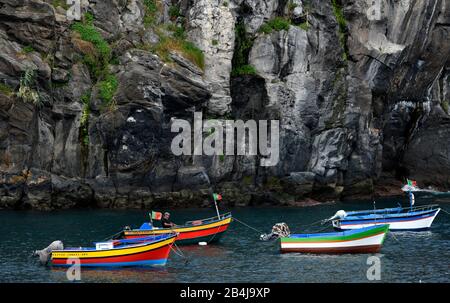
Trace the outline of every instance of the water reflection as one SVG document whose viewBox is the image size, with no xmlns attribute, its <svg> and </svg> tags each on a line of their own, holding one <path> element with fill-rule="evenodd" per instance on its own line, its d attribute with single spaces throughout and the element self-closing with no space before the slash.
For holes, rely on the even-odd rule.
<svg viewBox="0 0 450 303">
<path fill-rule="evenodd" d="M 148 283 L 152 283 L 169 282 L 175 279 L 172 274 L 168 272 L 167 268 L 163 267 L 159 268 L 118 268 L 87 268 L 83 267 L 81 270 L 81 282 L 103 282 L 112 283 L 117 282 Z M 61 282 L 68 282 L 66 275 L 67 269 L 59 267 L 51 267 L 52 274 L 56 281 Z"/>
</svg>

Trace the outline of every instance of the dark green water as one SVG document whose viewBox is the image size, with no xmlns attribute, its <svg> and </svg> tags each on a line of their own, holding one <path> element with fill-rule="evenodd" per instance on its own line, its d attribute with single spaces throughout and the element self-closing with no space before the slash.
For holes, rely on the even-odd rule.
<svg viewBox="0 0 450 303">
<path fill-rule="evenodd" d="M 182 246 L 182 250 L 189 258 L 187 265 L 182 258 L 172 253 L 165 268 L 157 269 L 145 268 L 129 269 L 83 269 L 81 275 L 82 282 L 369 282 L 366 277 L 368 255 L 321 255 L 279 254 L 278 242 L 259 242 L 259 234 L 234 221 L 220 243 L 207 246 Z M 119 230 L 126 225 L 136 227 L 148 217 L 144 211 L 92 210 L 73 210 L 44 213 L 31 211 L 27 212 L 0 211 L 1 224 L 0 259 L 0 282 L 67 282 L 65 270 L 41 267 L 35 258 L 31 257 L 32 250 L 44 248 L 54 240 L 62 240 L 66 246 L 89 246 L 92 241 L 101 240 Z M 428 232 L 402 232 L 388 235 L 381 252 L 381 282 L 450 282 L 450 216 L 441 212 Z M 240 208 L 231 210 L 235 217 L 267 233 L 276 222 L 286 222 L 293 233 L 314 232 L 324 227 L 305 227 L 311 223 L 330 216 L 340 209 L 352 210 L 372 208 L 370 203 L 337 204 L 299 208 Z M 172 210 L 173 221 L 180 223 L 189 220 L 213 216 L 215 212 L 211 209 Z M 377 203 L 378 208 L 395 206 L 396 203 Z M 450 205 L 446 203 L 440 205 L 448 210 Z"/>
</svg>

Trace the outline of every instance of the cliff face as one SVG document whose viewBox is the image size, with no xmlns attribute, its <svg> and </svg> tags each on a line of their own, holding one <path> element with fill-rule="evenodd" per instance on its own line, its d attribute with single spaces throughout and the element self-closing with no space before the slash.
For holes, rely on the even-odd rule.
<svg viewBox="0 0 450 303">
<path fill-rule="evenodd" d="M 81 1 L 82 21 L 68 21 L 64 1 L 0 0 L 0 207 L 49 209 L 82 206 L 151 208 L 160 205 L 209 205 L 211 191 L 221 192 L 227 203 L 240 205 L 266 203 L 295 204 L 310 197 L 321 200 L 370 195 L 390 178 L 412 177 L 422 184 L 446 188 L 450 187 L 450 8 L 447 0 L 379 0 L 380 8 L 370 1 L 268 0 L 113 0 Z M 170 122 L 173 117 L 192 120 L 193 111 L 202 111 L 205 119 L 280 119 L 280 161 L 276 167 L 261 167 L 256 156 L 174 156 L 170 149 L 171 139 Z"/>
</svg>

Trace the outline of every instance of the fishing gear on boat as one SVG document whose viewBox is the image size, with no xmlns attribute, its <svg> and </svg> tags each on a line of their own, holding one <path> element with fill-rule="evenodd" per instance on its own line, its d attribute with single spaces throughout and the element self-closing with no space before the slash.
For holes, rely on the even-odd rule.
<svg viewBox="0 0 450 303">
<path fill-rule="evenodd" d="M 281 237 L 289 237 L 290 235 L 290 230 L 287 224 L 283 222 L 284 223 L 276 223 L 272 228 L 272 229 L 271 233 L 267 234 L 261 234 L 260 239 L 260 240 L 265 241 L 267 241 L 280 238 Z"/>
<path fill-rule="evenodd" d="M 122 230 L 110 236 L 103 239 L 103 241 L 112 240 L 116 239 L 123 235 L 123 232 L 126 230 L 130 230 L 132 229 L 128 226 L 125 226 Z"/>
</svg>

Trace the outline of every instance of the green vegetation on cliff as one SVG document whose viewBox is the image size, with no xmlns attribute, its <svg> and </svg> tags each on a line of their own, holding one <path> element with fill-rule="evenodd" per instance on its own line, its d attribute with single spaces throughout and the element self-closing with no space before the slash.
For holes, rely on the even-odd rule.
<svg viewBox="0 0 450 303">
<path fill-rule="evenodd" d="M 344 15 L 342 6 L 341 5 L 338 1 L 339 0 L 331 0 L 332 5 L 334 14 L 337 22 L 338 23 L 339 39 L 340 44 L 343 49 L 344 53 L 343 54 L 343 59 L 346 61 L 348 58 L 347 37 L 347 23 Z"/>
<path fill-rule="evenodd" d="M 266 33 L 264 34 L 269 34 L 273 32 L 274 31 L 288 30 L 291 24 L 290 20 L 284 17 L 275 17 L 262 25 L 259 29 L 259 32 Z"/>
<path fill-rule="evenodd" d="M 232 70 L 232 76 L 251 75 L 256 75 L 257 73 L 256 68 L 251 65 L 242 65 L 244 66 L 236 67 L 236 68 Z"/>
<path fill-rule="evenodd" d="M 7 96 L 9 96 L 13 95 L 14 92 L 12 88 L 7 85 L 3 83 L 0 83 L 0 93 L 2 93 Z"/>
<path fill-rule="evenodd" d="M 107 73 L 107 66 L 111 58 L 111 48 L 106 40 L 101 35 L 92 23 L 93 23 L 93 18 L 92 14 L 85 14 L 83 22 L 75 22 L 72 26 L 72 30 L 78 34 L 81 40 L 88 42 L 93 46 L 85 45 L 79 45 L 79 47 L 84 54 L 83 61 L 89 68 L 91 75 L 94 79 L 99 79 Z"/>
<path fill-rule="evenodd" d="M 151 29 L 159 38 L 159 42 L 154 45 L 140 45 L 139 48 L 155 53 L 165 62 L 172 62 L 170 52 L 175 52 L 193 63 L 203 70 L 204 68 L 204 53 L 195 44 L 187 40 L 184 25 L 180 24 L 171 23 L 167 24 L 157 24 L 157 16 L 159 12 L 162 9 L 156 0 L 145 0 L 146 13 L 144 19 L 144 23 L 146 27 Z M 169 15 L 172 21 L 179 19 L 183 20 L 179 6 L 171 6 L 169 9 Z"/>
<path fill-rule="evenodd" d="M 249 54 L 253 45 L 254 38 L 249 35 L 246 30 L 245 26 L 243 22 L 236 23 L 235 32 L 235 49 L 232 60 L 232 69 L 231 76 L 238 76 L 247 74 L 252 75 L 256 74 L 256 70 L 253 66 L 249 64 L 248 60 Z"/>
<path fill-rule="evenodd" d="M 105 78 L 105 79 L 99 82 L 99 95 L 103 102 L 107 103 L 108 105 L 111 101 L 118 87 L 118 81 L 115 75 L 108 74 Z"/>
<path fill-rule="evenodd" d="M 66 10 L 70 7 L 69 6 L 66 2 L 66 0 L 52 0 L 52 6 L 56 8 L 56 7 L 60 7 Z"/>
<path fill-rule="evenodd" d="M 89 130 L 88 128 L 90 109 L 90 100 L 91 96 L 90 92 L 86 92 L 81 98 L 81 101 L 83 105 L 82 113 L 80 119 L 80 129 L 79 133 L 80 137 L 80 143 L 85 146 L 85 147 L 89 145 L 89 133 L 88 135 Z"/>
<path fill-rule="evenodd" d="M 39 93 L 36 89 L 36 82 L 37 74 L 35 70 L 31 69 L 26 69 L 20 80 L 19 85 L 19 89 L 16 95 L 23 101 L 32 103 L 38 107 L 42 105 L 42 101 L 41 97 Z"/>
<path fill-rule="evenodd" d="M 161 33 L 159 35 L 160 41 L 156 45 L 148 47 L 143 49 L 147 49 L 157 54 L 163 61 L 168 62 L 172 62 L 170 55 L 172 51 L 176 52 L 196 65 L 203 70 L 205 66 L 204 55 L 202 51 L 193 43 L 184 39 L 184 36 L 181 31 L 177 34 L 175 31 L 173 36 L 167 36 Z"/>
<path fill-rule="evenodd" d="M 155 0 L 144 0 L 145 11 L 144 20 L 144 26 L 148 27 L 154 25 L 156 21 L 156 16 L 158 9 L 157 4 Z"/>
<path fill-rule="evenodd" d="M 101 35 L 93 24 L 94 20 L 94 16 L 88 12 L 83 17 L 83 22 L 75 22 L 72 26 L 72 30 L 78 34 L 81 40 L 90 43 L 90 45 L 79 43 L 79 47 L 82 51 L 84 55 L 83 62 L 89 69 L 92 79 L 98 82 L 99 94 L 100 99 L 106 104 L 110 103 L 118 87 L 118 82 L 116 76 L 111 74 L 109 68 L 109 63 L 113 60 L 111 46 Z M 116 62 L 117 58 L 116 58 L 112 62 Z"/>
<path fill-rule="evenodd" d="M 447 113 L 449 113 L 449 102 L 448 100 L 444 100 L 441 102 L 441 106 L 443 110 Z"/>
</svg>

